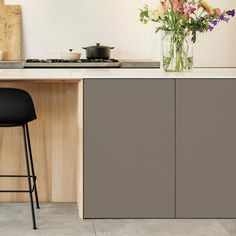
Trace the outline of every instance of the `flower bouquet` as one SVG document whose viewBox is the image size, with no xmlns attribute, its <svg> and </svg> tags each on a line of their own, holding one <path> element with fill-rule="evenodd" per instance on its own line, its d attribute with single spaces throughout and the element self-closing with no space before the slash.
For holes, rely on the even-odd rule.
<svg viewBox="0 0 236 236">
<path fill-rule="evenodd" d="M 230 18 L 235 15 L 235 10 L 222 10 L 219 8 L 215 8 L 210 5 L 204 0 L 160 0 L 160 7 L 156 9 L 151 9 L 146 5 L 140 11 L 140 21 L 146 24 L 149 22 L 156 22 L 158 25 L 156 29 L 156 33 L 160 31 L 164 32 L 163 41 L 163 67 L 165 71 L 172 71 L 176 72 L 191 71 L 193 66 L 192 43 L 196 42 L 197 31 L 201 33 L 212 31 L 221 21 L 228 22 Z"/>
</svg>

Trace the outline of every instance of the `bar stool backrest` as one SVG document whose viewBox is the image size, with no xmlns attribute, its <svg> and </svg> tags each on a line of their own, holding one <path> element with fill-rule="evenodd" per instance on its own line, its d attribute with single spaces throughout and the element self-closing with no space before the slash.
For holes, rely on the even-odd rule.
<svg viewBox="0 0 236 236">
<path fill-rule="evenodd" d="M 31 96 L 25 91 L 20 89 L 12 88 L 0 88 L 0 126 L 19 126 L 26 123 L 34 120 L 37 118 L 33 102 Z"/>
</svg>

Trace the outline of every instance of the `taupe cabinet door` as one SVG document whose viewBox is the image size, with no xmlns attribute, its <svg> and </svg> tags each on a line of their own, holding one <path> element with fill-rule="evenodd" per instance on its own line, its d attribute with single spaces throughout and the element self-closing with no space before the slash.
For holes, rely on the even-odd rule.
<svg viewBox="0 0 236 236">
<path fill-rule="evenodd" d="M 175 213 L 175 127 L 174 109 L 175 107 L 175 81 L 170 79 L 88 79 L 84 81 L 84 218 L 173 218 Z"/>
<path fill-rule="evenodd" d="M 177 81 L 177 95 L 176 100 L 177 108 L 177 134 L 176 138 L 177 144 L 176 162 L 177 166 L 176 173 L 176 184 L 177 193 L 176 197 L 177 217 L 182 218 L 236 218 L 236 80 L 224 79 L 196 79 L 180 80 Z"/>
</svg>

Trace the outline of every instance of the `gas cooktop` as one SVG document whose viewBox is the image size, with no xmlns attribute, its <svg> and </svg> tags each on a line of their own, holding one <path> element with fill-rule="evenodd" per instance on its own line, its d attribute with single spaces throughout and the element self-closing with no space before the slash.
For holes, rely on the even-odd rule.
<svg viewBox="0 0 236 236">
<path fill-rule="evenodd" d="M 98 67 L 105 68 L 117 68 L 121 67 L 121 63 L 118 60 L 114 59 L 110 59 L 106 60 L 98 59 L 93 60 L 87 59 L 82 59 L 78 61 L 68 61 L 60 59 L 45 59 L 47 60 L 41 59 L 43 60 L 37 59 L 27 59 L 25 64 L 24 67 L 27 68 L 100 68 Z"/>
<path fill-rule="evenodd" d="M 38 68 L 41 69 L 59 68 L 57 69 L 64 68 L 124 68 L 122 69 L 129 68 L 150 68 L 156 69 L 160 68 L 160 62 L 153 60 L 140 59 L 138 60 L 131 59 L 123 60 L 125 59 L 119 60 L 114 59 L 104 60 L 94 60 L 82 59 L 78 61 L 66 61 L 59 59 L 27 59 L 29 60 L 15 61 L 1 61 L 0 64 L 0 69 L 21 69 L 26 68 L 30 69 L 30 68 L 34 69 Z"/>
</svg>

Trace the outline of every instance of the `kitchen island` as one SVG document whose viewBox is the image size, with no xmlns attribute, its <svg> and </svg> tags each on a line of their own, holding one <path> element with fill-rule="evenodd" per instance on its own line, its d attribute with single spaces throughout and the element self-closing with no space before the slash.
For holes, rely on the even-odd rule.
<svg viewBox="0 0 236 236">
<path fill-rule="evenodd" d="M 44 202 L 78 202 L 80 218 L 236 218 L 236 212 L 234 180 L 236 176 L 236 124 L 236 113 L 235 105 L 236 97 L 236 68 L 215 69 L 196 69 L 191 73 L 164 73 L 157 69 L 11 69 L 0 70 L 0 78 L 1 86 L 23 88 L 31 94 L 35 103 L 38 120 L 30 124 L 32 145 L 38 179 L 40 200 Z M 1 160 L 0 171 L 25 172 L 18 152 L 23 151 L 20 138 L 20 129 L 0 129 L 1 151 Z M 0 196 L 1 202 L 15 202 L 27 200 L 27 196 L 5 194 Z M 5 185 L 15 187 L 24 187 L 24 182 L 8 180 Z"/>
</svg>

